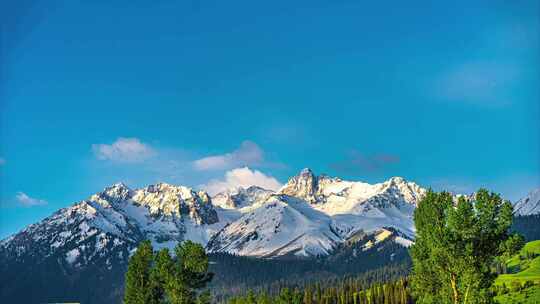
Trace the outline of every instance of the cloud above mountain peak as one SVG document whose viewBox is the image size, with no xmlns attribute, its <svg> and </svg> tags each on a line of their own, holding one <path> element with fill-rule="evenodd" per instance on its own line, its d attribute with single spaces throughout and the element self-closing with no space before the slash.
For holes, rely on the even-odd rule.
<svg viewBox="0 0 540 304">
<path fill-rule="evenodd" d="M 23 192 L 17 192 L 16 197 L 17 201 L 22 205 L 26 207 L 38 206 L 42 205 L 46 205 L 48 202 L 42 199 L 35 198 L 31 197 L 25 193 Z"/>
<path fill-rule="evenodd" d="M 211 170 L 222 170 L 237 167 L 259 165 L 264 162 L 264 151 L 254 142 L 247 140 L 242 142 L 239 148 L 229 153 L 204 157 L 196 160 L 193 163 L 196 170 L 204 171 Z"/>
<path fill-rule="evenodd" d="M 154 150 L 148 145 L 142 142 L 137 138 L 125 138 L 121 137 L 111 144 L 93 144 L 92 149 L 97 159 L 102 160 L 106 160 L 116 162 L 122 162 L 131 163 L 144 161 L 155 154 Z"/>
<path fill-rule="evenodd" d="M 225 190 L 240 187 L 246 188 L 252 186 L 258 186 L 265 189 L 272 190 L 278 190 L 282 185 L 278 180 L 257 170 L 253 170 L 247 167 L 242 167 L 227 171 L 222 179 L 213 179 L 206 184 L 200 186 L 212 195 L 216 194 Z"/>
</svg>

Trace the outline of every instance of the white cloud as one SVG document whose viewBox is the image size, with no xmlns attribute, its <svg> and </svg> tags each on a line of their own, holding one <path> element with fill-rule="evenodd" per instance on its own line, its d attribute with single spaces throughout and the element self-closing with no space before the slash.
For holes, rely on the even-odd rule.
<svg viewBox="0 0 540 304">
<path fill-rule="evenodd" d="M 137 138 L 118 138 L 115 142 L 109 145 L 107 144 L 93 144 L 92 149 L 96 157 L 100 160 L 107 160 L 115 162 L 140 162 L 145 160 L 154 155 L 154 150 L 147 145 L 143 143 Z"/>
<path fill-rule="evenodd" d="M 200 186 L 212 195 L 231 188 L 240 187 L 246 188 L 250 186 L 257 186 L 271 190 L 278 190 L 282 186 L 278 180 L 257 170 L 252 170 L 246 167 L 241 168 L 237 168 L 226 172 L 224 178 L 221 180 L 212 180 L 205 185 Z"/>
<path fill-rule="evenodd" d="M 264 152 L 258 145 L 251 141 L 244 141 L 239 148 L 230 153 L 205 157 L 194 161 L 193 164 L 196 170 L 202 171 L 211 170 L 223 170 L 243 166 L 261 165 L 264 161 Z"/>
<path fill-rule="evenodd" d="M 46 205 L 47 203 L 47 201 L 41 199 L 33 198 L 22 192 L 18 192 L 16 195 L 16 198 L 18 202 L 24 206 L 29 207 L 33 206 Z"/>
</svg>

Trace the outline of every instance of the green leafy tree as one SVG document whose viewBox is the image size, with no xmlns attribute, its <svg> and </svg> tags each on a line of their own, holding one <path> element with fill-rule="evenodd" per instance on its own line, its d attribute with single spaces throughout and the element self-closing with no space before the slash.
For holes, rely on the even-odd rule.
<svg viewBox="0 0 540 304">
<path fill-rule="evenodd" d="M 492 303 L 490 288 L 495 277 L 492 268 L 497 257 L 515 250 L 519 247 L 516 237 L 512 236 L 508 232 L 512 222 L 512 205 L 507 201 L 503 201 L 498 195 L 481 188 L 473 199 L 460 197 L 455 205 L 452 197 L 448 192 L 436 193 L 430 190 L 422 200 L 415 211 L 414 220 L 417 232 L 415 244 L 411 248 L 411 255 L 413 262 L 413 268 L 411 282 L 413 292 L 419 303 L 452 303 L 456 304 L 477 303 Z"/>
<path fill-rule="evenodd" d="M 153 280 L 151 275 L 153 262 L 153 249 L 150 241 L 143 241 L 138 247 L 136 251 L 131 258 L 130 258 L 126 275 L 124 301 L 127 304 L 157 304 L 160 300 L 160 294 L 159 289 Z"/>
</svg>

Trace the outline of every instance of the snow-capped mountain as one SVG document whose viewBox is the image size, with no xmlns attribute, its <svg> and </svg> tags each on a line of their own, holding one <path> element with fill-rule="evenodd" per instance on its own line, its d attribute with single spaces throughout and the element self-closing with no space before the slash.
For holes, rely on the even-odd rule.
<svg viewBox="0 0 540 304">
<path fill-rule="evenodd" d="M 426 190 L 413 183 L 398 177 L 393 178 L 383 183 L 371 185 L 366 183 L 345 181 L 323 175 L 317 176 L 309 169 L 304 169 L 277 192 L 243 209 L 242 216 L 237 220 L 227 225 L 212 237 L 208 245 L 208 250 L 214 252 L 227 252 L 242 255 L 260 256 L 264 257 L 289 255 L 308 256 L 330 254 L 337 244 L 342 243 L 359 234 L 370 234 L 379 233 L 382 229 L 387 228 L 400 233 L 399 239 L 402 244 L 409 245 L 414 236 L 413 211 Z"/>
<path fill-rule="evenodd" d="M 92 264 L 102 257 L 107 258 L 106 265 L 113 265 L 112 259 L 125 259 L 141 240 L 150 239 L 156 247 L 170 247 L 188 238 L 203 243 L 208 242 L 208 233 L 221 228 L 216 211 L 209 196 L 203 191 L 198 192 L 186 187 L 169 185 L 161 183 L 133 191 L 123 184 L 116 184 L 72 206 L 61 209 L 37 224 L 33 224 L 0 244 L 0 253 L 3 258 L 12 258 L 16 260 L 23 260 L 30 257 L 35 260 L 44 260 L 50 257 L 57 257 L 59 262 L 68 267 L 81 267 Z"/>
<path fill-rule="evenodd" d="M 409 244 L 414 237 L 412 214 L 418 202 L 425 193 L 424 189 L 399 177 L 377 184 L 347 181 L 322 175 L 317 177 L 310 169 L 304 169 L 279 190 L 275 192 L 254 186 L 229 190 L 211 197 L 204 191 L 196 191 L 191 188 L 160 183 L 139 189 L 131 189 L 123 184 L 115 184 L 94 195 L 69 207 L 61 209 L 42 221 L 29 227 L 0 243 L 0 252 L 8 257 L 21 258 L 28 254 L 42 259 L 52 256 L 62 256 L 62 263 L 72 267 L 82 267 L 98 257 L 108 257 L 112 254 L 124 260 L 142 239 L 150 239 L 156 248 L 172 247 L 178 242 L 189 239 L 204 244 L 210 252 L 226 252 L 241 255 L 268 257 L 289 255 L 304 256 L 327 255 L 338 245 L 360 235 L 379 233 L 383 228 L 398 232 L 402 244 Z"/>
<path fill-rule="evenodd" d="M 232 189 L 219 193 L 212 197 L 212 202 L 214 206 L 220 207 L 224 209 L 239 209 L 253 205 L 254 203 L 266 200 L 268 197 L 274 193 L 273 191 L 264 189 L 260 187 L 256 186 L 251 186 L 246 189 L 239 187 Z"/>
<path fill-rule="evenodd" d="M 526 196 L 515 203 L 514 208 L 514 214 L 522 216 L 540 214 L 540 188 L 532 191 Z"/>
</svg>

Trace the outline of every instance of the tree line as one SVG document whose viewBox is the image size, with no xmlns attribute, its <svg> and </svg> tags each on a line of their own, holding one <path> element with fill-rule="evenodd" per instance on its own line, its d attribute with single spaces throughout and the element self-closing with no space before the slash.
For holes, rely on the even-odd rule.
<svg viewBox="0 0 540 304">
<path fill-rule="evenodd" d="M 256 293 L 250 290 L 246 295 L 232 297 L 225 303 L 230 304 L 409 304 L 413 303 L 407 280 L 402 278 L 393 282 L 384 283 L 375 283 L 370 286 L 365 286 L 361 285 L 359 280 L 344 280 L 337 286 L 328 286 L 318 283 L 306 286 L 302 289 L 285 287 L 281 289 L 279 293 L 272 296 L 265 292 Z"/>
</svg>

